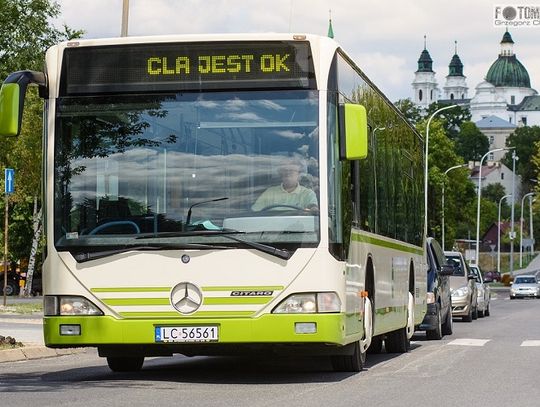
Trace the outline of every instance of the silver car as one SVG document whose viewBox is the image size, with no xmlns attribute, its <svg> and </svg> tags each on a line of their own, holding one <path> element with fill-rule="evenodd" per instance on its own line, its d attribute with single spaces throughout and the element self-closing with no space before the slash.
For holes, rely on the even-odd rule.
<svg viewBox="0 0 540 407">
<path fill-rule="evenodd" d="M 531 298 L 540 298 L 540 285 L 535 275 L 520 275 L 515 277 L 510 289 L 510 299 L 530 297 Z"/>
<path fill-rule="evenodd" d="M 477 297 L 478 317 L 490 316 L 490 311 L 491 289 L 489 285 L 484 282 L 483 278 L 483 274 L 480 268 L 476 264 L 472 264 L 468 267 L 475 276 L 476 285 L 477 289 Z"/>
<path fill-rule="evenodd" d="M 475 281 L 475 276 L 470 271 L 469 267 L 460 251 L 444 251 L 447 263 L 454 267 L 454 272 L 450 277 L 451 298 L 452 306 L 452 317 L 461 317 L 463 321 L 468 322 L 478 318 L 477 295 L 477 289 Z"/>
</svg>

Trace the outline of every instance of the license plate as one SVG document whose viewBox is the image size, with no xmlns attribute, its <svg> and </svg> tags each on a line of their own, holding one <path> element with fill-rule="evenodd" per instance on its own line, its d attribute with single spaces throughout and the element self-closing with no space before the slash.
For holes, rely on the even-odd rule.
<svg viewBox="0 0 540 407">
<path fill-rule="evenodd" d="M 165 327 L 155 327 L 155 342 L 204 342 L 219 341 L 219 332 L 217 326 L 180 326 L 172 327 L 169 326 Z"/>
</svg>

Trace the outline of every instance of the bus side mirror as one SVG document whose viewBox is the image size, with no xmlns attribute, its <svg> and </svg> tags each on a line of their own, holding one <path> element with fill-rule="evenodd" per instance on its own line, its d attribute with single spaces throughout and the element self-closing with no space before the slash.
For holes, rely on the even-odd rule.
<svg viewBox="0 0 540 407">
<path fill-rule="evenodd" d="M 368 135 L 367 114 L 364 105 L 346 103 L 339 106 L 340 155 L 340 159 L 351 160 L 357 160 L 366 158 L 368 149 Z"/>
<path fill-rule="evenodd" d="M 25 94 L 28 84 L 36 84 L 45 89 L 46 83 L 45 74 L 41 72 L 31 71 L 19 71 L 9 75 L 4 82 L 0 90 L 0 136 L 16 136 L 20 134 L 21 129 Z"/>
</svg>

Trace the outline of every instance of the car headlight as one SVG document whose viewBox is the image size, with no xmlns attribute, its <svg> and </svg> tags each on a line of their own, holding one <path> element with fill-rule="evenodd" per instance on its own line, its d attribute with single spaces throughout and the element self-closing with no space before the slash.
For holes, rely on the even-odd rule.
<svg viewBox="0 0 540 407">
<path fill-rule="evenodd" d="M 319 293 L 310 293 L 294 294 L 288 297 L 274 309 L 273 313 L 332 313 L 339 312 L 341 308 L 341 302 L 336 292 L 321 292 Z"/>
<path fill-rule="evenodd" d="M 435 295 L 433 292 L 427 292 L 426 295 L 426 300 L 427 304 L 431 304 L 435 303 L 436 300 Z"/>
<path fill-rule="evenodd" d="M 81 296 L 44 296 L 44 316 L 55 316 L 62 315 L 60 316 L 73 315 L 103 315 L 103 312 L 89 300 Z"/>
<path fill-rule="evenodd" d="M 469 288 L 467 287 L 461 287 L 452 291 L 451 295 L 457 297 L 464 297 L 468 295 L 469 293 Z"/>
<path fill-rule="evenodd" d="M 515 294 L 516 292 L 517 291 L 513 288 L 511 288 L 510 291 L 511 294 Z"/>
</svg>

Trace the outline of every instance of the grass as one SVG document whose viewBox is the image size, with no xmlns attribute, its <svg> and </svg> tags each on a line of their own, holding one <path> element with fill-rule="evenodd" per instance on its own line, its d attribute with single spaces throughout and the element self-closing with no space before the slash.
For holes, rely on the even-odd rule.
<svg viewBox="0 0 540 407">
<path fill-rule="evenodd" d="M 39 303 L 16 303 L 5 305 L 7 306 L 0 305 L 0 314 L 28 314 L 41 313 L 43 310 L 43 305 L 40 301 Z"/>
</svg>

